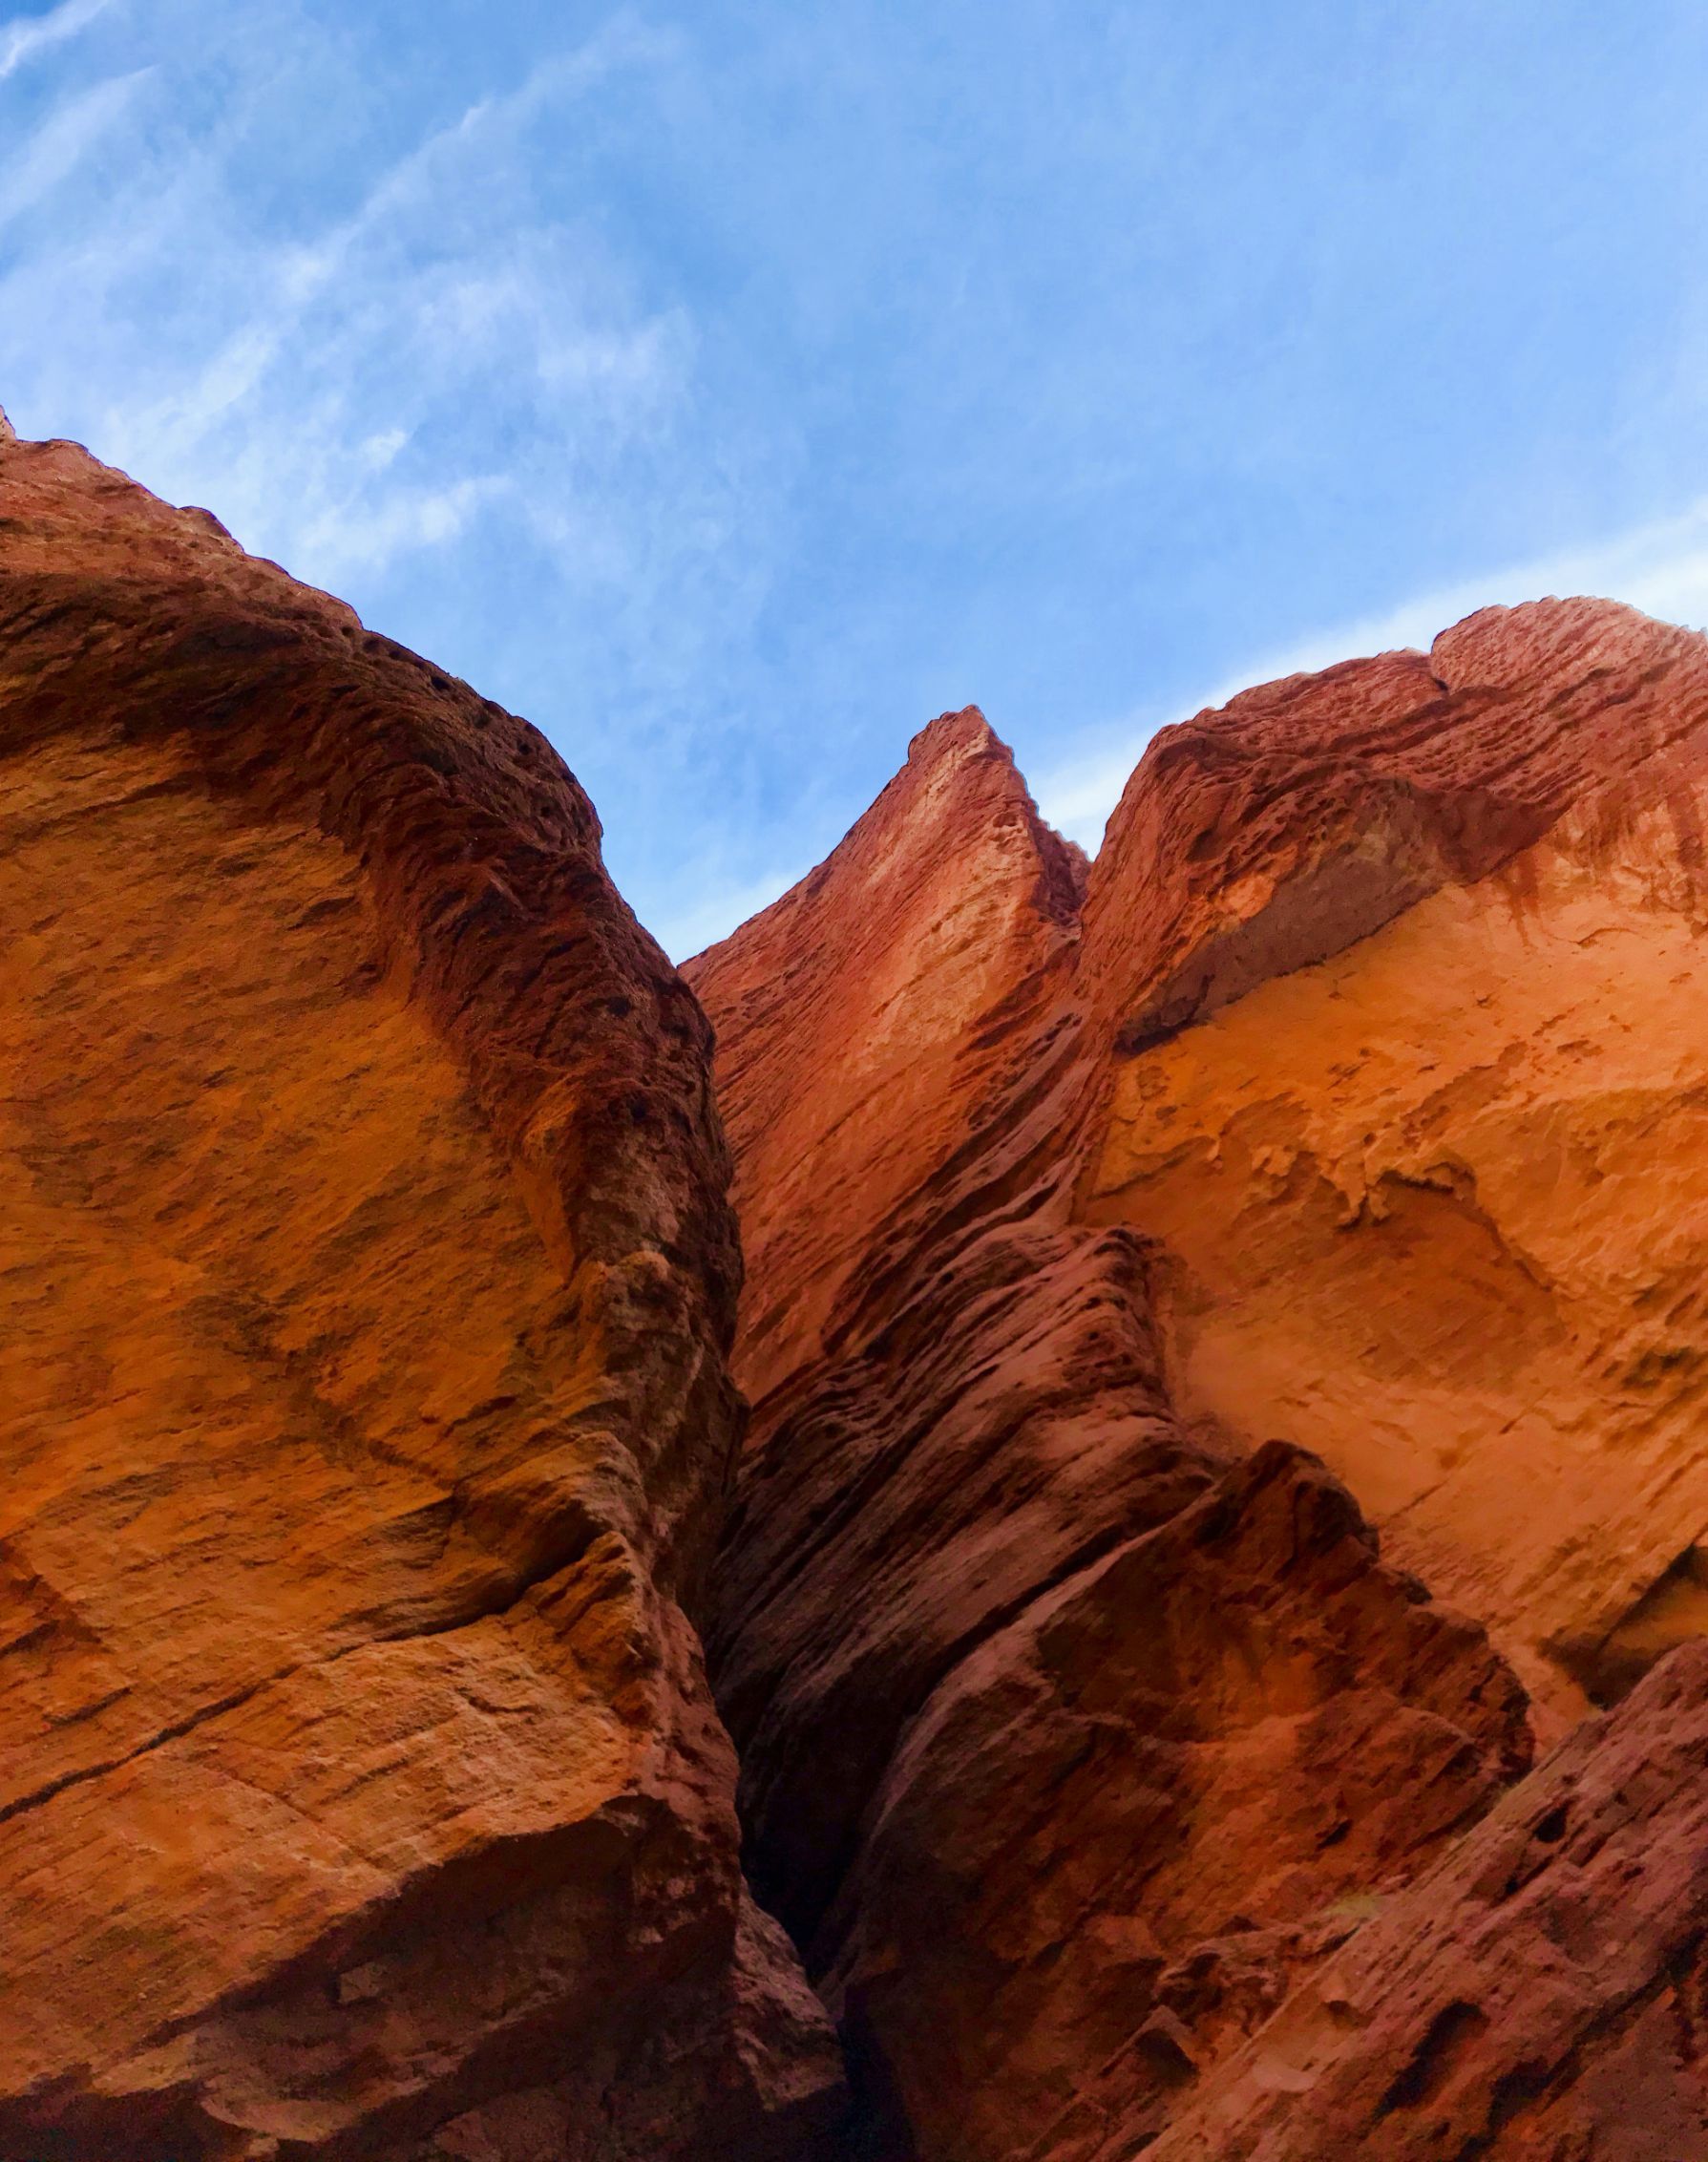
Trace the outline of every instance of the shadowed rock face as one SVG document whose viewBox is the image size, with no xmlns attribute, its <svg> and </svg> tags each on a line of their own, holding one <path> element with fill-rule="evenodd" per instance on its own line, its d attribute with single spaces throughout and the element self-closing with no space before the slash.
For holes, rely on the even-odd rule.
<svg viewBox="0 0 1708 2162">
<path fill-rule="evenodd" d="M 588 801 L 537 733 L 238 548 L 203 512 L 173 512 L 74 448 L 0 442 L 0 2153 L 13 2157 L 439 2157 L 441 2162 L 796 2153 L 834 2103 L 835 2053 L 781 1932 L 746 1898 L 737 1867 L 730 1750 L 706 1692 L 694 1631 L 737 1414 L 724 1365 L 738 1271 L 698 1007 L 608 885 Z"/>
<path fill-rule="evenodd" d="M 1485 611 L 1419 654 L 1389 655 L 1262 689 L 1156 739 L 1118 810 L 1086 892 L 978 714 L 945 716 L 839 851 L 799 889 L 685 969 L 711 1016 L 749 1269 L 735 1360 L 755 1405 L 709 1624 L 714 1685 L 740 1749 L 749 1871 L 844 2027 L 874 2154 L 946 2162 L 1124 2162 L 1212 2095 L 1218 2139 L 1270 2077 L 1239 2071 L 1325 1960 L 1429 1911 L 1403 1889 L 1423 1873 L 1454 1902 L 1466 1836 L 1529 1762 L 1523 1675 L 1548 1735 L 1621 1691 L 1708 1617 L 1695 1414 L 1708 1243 L 1697 1125 L 1708 1075 L 1698 969 L 1708 646 L 1603 602 Z M 1614 2125 L 1613 2024 L 1574 2028 L 1562 2126 Z M 1301 2113 L 1297 2155 L 1337 2153 L 1353 2119 Z M 1587 1881 L 1591 1937 L 1618 1932 L 1612 1875 Z M 1684 1951 L 1632 1947 L 1649 1987 Z M 1254 2126 L 1290 2122 L 1285 2080 Z"/>
<path fill-rule="evenodd" d="M 1370 1881 L 1405 1870 L 1483 1809 L 1529 1755 L 1522 1692 L 1481 1635 L 1382 1567 L 1352 1500 L 1301 1451 L 1278 1447 L 1244 1465 L 1187 1435 L 1174 1414 L 1153 1314 L 1162 1252 L 1138 1231 L 1074 1221 L 1073 1170 L 1097 1111 L 1100 1023 L 1075 993 L 1076 937 L 1048 875 L 1060 853 L 981 719 L 962 713 L 925 731 L 899 778 L 806 892 L 826 943 L 796 947 L 785 972 L 764 918 L 687 971 L 725 1033 L 725 1104 L 751 1240 L 749 1377 L 761 1382 L 708 1640 L 722 1706 L 741 1751 L 750 1868 L 761 1897 L 790 1925 L 854 2054 L 874 2152 L 1005 2158 L 1068 2133 L 1107 2059 L 1103 2107 L 1149 2123 L 1181 2073 L 1245 2034 Z M 949 975 L 885 903 L 927 892 L 945 912 L 976 901 L 981 922 L 938 930 Z M 820 1113 L 794 1003 L 834 1015 L 841 1044 Z M 783 1224 L 771 1230 L 762 1172 L 783 1129 L 797 1136 Z M 975 943 L 982 922 L 1026 971 L 1005 982 Z M 819 1205 L 794 1216 L 813 1179 L 816 1116 L 832 1159 Z"/>
</svg>

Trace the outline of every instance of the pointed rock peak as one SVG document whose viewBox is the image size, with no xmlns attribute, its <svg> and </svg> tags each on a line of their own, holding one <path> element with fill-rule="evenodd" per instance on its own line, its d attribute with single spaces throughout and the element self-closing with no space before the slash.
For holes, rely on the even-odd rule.
<svg viewBox="0 0 1708 2162">
<path fill-rule="evenodd" d="M 0 446 L 11 444 L 17 440 L 16 432 L 11 423 L 3 406 L 0 406 Z"/>
<path fill-rule="evenodd" d="M 1009 746 L 996 732 L 978 705 L 939 714 L 911 739 L 906 763 L 866 816 L 871 818 L 894 796 L 910 804 L 928 804 L 934 829 L 951 829 L 958 847 L 1008 846 L 1017 833 L 1038 868 L 1035 901 L 1043 913 L 1065 924 L 1074 919 L 1084 899 L 1090 861 L 1083 850 L 1055 832 L 1041 816 Z"/>
<path fill-rule="evenodd" d="M 909 745 L 907 766 L 919 769 L 966 755 L 994 755 L 1012 769 L 1014 763 L 1011 749 L 998 737 L 978 705 L 941 713 L 915 734 Z"/>
<path fill-rule="evenodd" d="M 718 943 L 682 965 L 697 987 L 711 957 L 798 922 L 801 910 L 823 908 L 845 920 L 836 936 L 856 938 L 858 917 L 880 890 L 917 889 L 949 876 L 956 882 L 1018 880 L 1040 915 L 1064 927 L 1073 922 L 1083 901 L 1089 865 L 1085 853 L 1044 822 L 1007 747 L 975 705 L 938 716 L 912 738 L 905 762 L 827 858 L 787 893 Z"/>
</svg>

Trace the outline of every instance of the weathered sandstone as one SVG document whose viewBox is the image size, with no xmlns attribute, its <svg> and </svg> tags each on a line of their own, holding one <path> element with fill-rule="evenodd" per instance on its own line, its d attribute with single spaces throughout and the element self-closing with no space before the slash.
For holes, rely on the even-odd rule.
<svg viewBox="0 0 1708 2162">
<path fill-rule="evenodd" d="M 1079 1192 L 1086 1221 L 1140 1223 L 1174 1263 L 1164 1330 L 1176 1408 L 1195 1430 L 1242 1448 L 1277 1433 L 1321 1452 L 1382 1526 L 1389 1553 L 1487 1622 L 1556 1725 L 1582 1707 L 1579 1684 L 1604 1701 L 1708 1615 L 1695 1542 L 1708 1519 L 1708 1463 L 1697 1443 L 1699 1398 L 1708 1375 L 1708 973 L 1702 831 L 1708 775 L 1708 642 L 1603 603 L 1487 611 L 1441 637 L 1429 656 L 1392 656 L 1267 688 L 1163 738 L 1135 774 L 1100 858 L 1086 915 L 1086 964 L 1117 1041 L 1107 1111 Z M 1215 980 L 1217 956 L 1259 950 L 1274 965 L 1232 1003 L 1205 993 L 1193 1027 L 1159 1035 L 1158 985 Z"/>
<path fill-rule="evenodd" d="M 1550 1737 L 1704 1626 L 1708 1488 L 1693 1432 L 1708 1362 L 1708 1040 L 1699 957 L 1708 643 L 1603 602 L 1484 611 L 1434 645 L 1266 687 L 1157 738 L 1134 775 L 1086 888 L 978 715 L 946 716 L 914 743 L 907 768 L 818 873 L 685 971 L 711 1014 L 749 1271 L 735 1360 L 755 1409 L 711 1613 L 713 1683 L 740 1749 L 749 1871 L 843 2024 L 873 2154 L 935 2162 L 1122 2162 L 1217 2094 L 1321 1963 L 1430 1885 L 1457 1903 L 1466 1837 L 1527 1761 L 1521 1674 Z M 1608 2125 L 1621 2060 L 1593 2021 L 1570 2045 L 1581 2104 Z M 1682 1881 L 1676 1849 L 1631 1845 L 1645 1900 Z M 1613 1875 L 1586 1884 L 1594 1931 L 1618 1935 Z M 1640 1717 L 1571 1745 L 1642 1753 Z M 1655 1989 L 1673 1956 L 1639 1939 L 1629 1958 Z"/>
<path fill-rule="evenodd" d="M 0 2162 L 1325 2162 L 1360 2152 L 1402 2162 L 1708 2162 L 1708 1471 L 1695 1433 L 1708 1366 L 1707 642 L 1601 602 L 1484 611 L 1434 645 L 1264 687 L 1156 739 L 1091 865 L 1050 832 L 978 711 L 943 715 L 827 864 L 678 977 L 609 886 L 591 806 L 534 731 L 71 446 L 18 444 L 0 423 Z"/>
<path fill-rule="evenodd" d="M 1074 933 L 1049 872 L 1064 858 L 981 717 L 955 714 L 917 739 L 907 769 L 814 880 L 778 906 L 791 938 L 763 918 L 687 971 L 725 1035 L 723 1092 L 751 1253 L 745 1374 L 759 1387 L 709 1640 L 722 1706 L 743 1755 L 743 1802 L 755 1888 L 800 1942 L 850 2044 L 873 2151 L 998 2162 L 1084 2113 L 1086 2077 L 1114 2055 L 1098 2109 L 1154 2117 L 1187 2060 L 1209 2062 L 1262 2018 L 1347 1900 L 1406 1872 L 1482 1809 L 1529 1757 L 1523 1694 L 1478 1631 L 1382 1567 L 1351 1498 L 1306 1454 L 1280 1447 L 1241 1465 L 1186 1436 L 1172 1411 L 1152 1318 L 1160 1250 L 1143 1235 L 1071 1221 L 1073 1148 L 1096 1094 L 1096 1040 L 1073 995 Z M 923 892 L 979 914 L 922 949 L 907 915 Z M 984 924 L 1026 968 L 1019 980 L 974 965 L 965 946 Z M 803 1054 L 818 1013 L 833 1015 L 843 1051 L 825 1066 Z M 766 1176 L 783 1131 L 794 1136 L 780 1226 Z"/>
<path fill-rule="evenodd" d="M 705 1687 L 695 1630 L 738 1410 L 724 1366 L 738 1270 L 698 1008 L 604 877 L 591 806 L 538 733 L 237 547 L 206 513 L 172 511 L 70 445 L 0 444 L 0 2152 L 11 2158 L 389 2157 L 486 2162 L 796 2154 L 833 2108 L 838 2071 L 827 2026 L 778 1928 L 747 1900 L 737 1866 L 732 1756 Z"/>
<path fill-rule="evenodd" d="M 1678 1648 L 1613 1715 L 1589 1721 L 1426 1876 L 1381 1909 L 1245 2048 L 1226 2061 L 1146 2156 L 1156 2162 L 1320 2162 L 1333 2155 L 1374 2154 L 1395 2162 L 1533 2162 L 1536 2157 L 1620 2162 L 1693 2162 L 1708 2152 L 1708 1643 Z M 1075 2151 L 1074 2162 L 1123 2162 L 1133 2151 L 1127 2135 Z"/>
<path fill-rule="evenodd" d="M 1086 873 L 1085 858 L 1045 827 L 983 717 L 973 710 L 944 717 L 914 740 L 908 765 L 822 867 L 684 972 L 714 1007 L 723 1030 L 719 1103 L 740 1135 L 732 1194 L 741 1219 L 748 1289 L 736 1356 L 738 1382 L 758 1402 L 824 1354 L 827 1327 L 914 1224 L 938 1241 L 975 1206 L 981 1210 L 993 1176 L 1020 1186 L 1056 1165 L 1060 1110 L 1051 1097 L 1073 1020 L 1059 1013 Z M 958 1154 L 980 1187 L 972 1199 L 957 1186 Z M 1018 1123 L 1008 1102 L 1017 1084 L 1026 1102 Z M 1028 1186 L 1024 1214 L 1035 1219 L 1042 1200 Z"/>
</svg>

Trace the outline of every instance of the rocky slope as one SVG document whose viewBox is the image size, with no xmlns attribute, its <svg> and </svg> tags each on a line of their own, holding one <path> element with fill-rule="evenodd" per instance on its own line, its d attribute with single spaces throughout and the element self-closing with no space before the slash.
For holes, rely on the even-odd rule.
<svg viewBox="0 0 1708 2162">
<path fill-rule="evenodd" d="M 1524 1678 L 1547 1740 L 1702 1627 L 1708 1492 L 1692 1434 L 1704 1369 L 1700 841 L 1708 644 L 1605 603 L 1485 611 L 1419 654 L 1394 654 L 1268 687 L 1158 738 L 1137 770 L 1086 886 L 977 713 L 944 716 L 838 852 L 802 886 L 685 970 L 711 1016 L 749 1269 L 736 1359 L 755 1404 L 707 1639 L 719 1700 L 740 1749 L 749 1871 L 843 2026 L 872 2154 L 934 2162 L 1116 2162 L 1162 2134 L 1232 2154 L 1382 2152 L 1578 2154 L 1586 2124 L 1611 2139 L 1632 2003 L 1685 2005 L 1642 2026 L 1677 2141 L 1606 2152 L 1707 2154 L 1690 1962 L 1701 1931 L 1688 1762 L 1665 1738 L 1683 1680 L 1673 1666 L 1609 1728 L 1589 1727 L 1467 1837 L 1529 1761 Z M 1341 1944 L 1376 1993 L 1413 1970 L 1424 2032 L 1502 2030 L 1451 2136 L 1288 2099 L 1320 2083 L 1262 2054 Z M 1620 1941 L 1618 1870 L 1567 1843 L 1502 1969 L 1475 1857 L 1559 1791 L 1651 1761 L 1665 1835 L 1620 1849 L 1673 1934 L 1634 1935 L 1601 1998 L 1596 1948 Z M 1355 2088 L 1418 2037 L 1402 2022 L 1337 2044 Z M 1387 2092 L 1436 2094 L 1435 2041 Z M 1581 2021 L 1559 1999 L 1554 1957 L 1584 1964 Z"/>
<path fill-rule="evenodd" d="M 15 2161 L 375 2156 L 479 2162 L 798 2154 L 836 2108 L 836 2053 L 780 1930 L 748 1900 L 737 1868 L 732 1756 L 706 1690 L 695 1629 L 738 1411 L 725 1366 L 738 1268 L 699 1009 L 608 884 L 587 799 L 536 732 L 236 547 L 206 513 L 172 511 L 71 446 L 16 444 L 0 443 L 0 2152 Z"/>
<path fill-rule="evenodd" d="M 1708 2147 L 1708 1643 L 1678 1648 L 1613 1715 L 1589 1721 L 1432 1871 L 1390 1901 L 1243 2047 L 1200 2086 L 1146 2155 L 1160 2162 L 1314 2162 L 1344 2154 L 1378 2154 L 1393 2162 L 1533 2162 L 1533 2158 L 1612 2157 L 1612 2162 L 1695 2162 Z M 1112 2162 L 1132 2152 L 1121 2137 L 1078 2151 Z"/>
</svg>

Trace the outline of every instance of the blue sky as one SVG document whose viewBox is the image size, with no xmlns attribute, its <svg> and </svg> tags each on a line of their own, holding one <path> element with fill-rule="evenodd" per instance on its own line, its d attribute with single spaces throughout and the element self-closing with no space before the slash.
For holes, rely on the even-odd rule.
<svg viewBox="0 0 1708 2162">
<path fill-rule="evenodd" d="M 945 0 L 525 6 L 511 0 L 77 0 L 24 12 L 0 4 L 0 398 L 23 435 L 72 435 L 170 498 L 210 505 L 241 538 L 538 722 L 590 789 L 622 890 L 679 957 L 732 926 L 833 846 L 935 711 L 977 700 L 1014 745 L 1046 813 L 1090 845 L 1149 732 L 1251 680 L 1430 634 L 1481 602 L 1551 590 L 1604 590 L 1694 624 L 1708 621 L 1708 13 L 1698 0 Z"/>
</svg>

